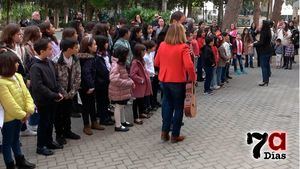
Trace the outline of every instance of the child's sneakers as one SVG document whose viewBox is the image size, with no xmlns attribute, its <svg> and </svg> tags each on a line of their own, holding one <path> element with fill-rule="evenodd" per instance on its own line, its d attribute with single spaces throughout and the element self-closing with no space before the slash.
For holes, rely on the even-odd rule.
<svg viewBox="0 0 300 169">
<path fill-rule="evenodd" d="M 243 69 L 242 74 L 249 74 L 244 70 Z"/>
<path fill-rule="evenodd" d="M 235 73 L 237 75 L 241 75 L 241 74 L 240 70 L 236 70 Z"/>
<path fill-rule="evenodd" d="M 21 136 L 36 136 L 37 134 L 37 132 L 33 131 L 28 128 L 26 130 L 21 132 Z"/>
</svg>

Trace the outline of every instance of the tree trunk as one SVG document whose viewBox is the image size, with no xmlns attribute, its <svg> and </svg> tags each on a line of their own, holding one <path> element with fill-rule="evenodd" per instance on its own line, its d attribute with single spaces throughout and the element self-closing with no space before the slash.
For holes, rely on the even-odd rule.
<svg viewBox="0 0 300 169">
<path fill-rule="evenodd" d="M 183 5 L 183 12 L 185 16 L 186 14 L 186 10 L 187 4 L 187 0 L 184 0 Z"/>
<path fill-rule="evenodd" d="M 269 18 L 272 18 L 273 8 L 273 0 L 268 0 L 270 1 L 269 4 L 270 2 L 269 14 Z"/>
<path fill-rule="evenodd" d="M 49 4 L 45 3 L 45 21 L 48 20 L 49 20 L 49 12 L 48 5 Z"/>
<path fill-rule="evenodd" d="M 284 2 L 284 0 L 275 0 L 274 5 L 272 16 L 272 20 L 274 21 L 275 25 L 277 25 L 277 23 L 281 18 L 281 14 L 282 6 Z"/>
<path fill-rule="evenodd" d="M 162 11 L 165 12 L 167 11 L 167 4 L 168 0 L 162 0 Z"/>
<path fill-rule="evenodd" d="M 192 0 L 188 0 L 188 12 L 187 17 L 192 17 L 192 3 L 193 1 Z"/>
<path fill-rule="evenodd" d="M 222 25 L 223 15 L 223 0 L 218 0 L 219 5 L 218 14 L 218 25 Z"/>
<path fill-rule="evenodd" d="M 86 6 L 86 14 L 87 18 L 86 16 L 87 21 L 92 21 L 93 19 L 94 12 L 95 10 L 93 6 L 89 3 L 87 3 Z"/>
<path fill-rule="evenodd" d="M 254 24 L 255 22 L 256 28 L 259 24 L 259 21 L 261 13 L 260 5 L 260 1 L 262 0 L 254 0 L 254 4 L 253 19 Z"/>
<path fill-rule="evenodd" d="M 53 11 L 54 15 L 54 27 L 57 28 L 59 27 L 59 12 L 61 12 L 57 9 L 54 9 L 54 13 Z"/>
<path fill-rule="evenodd" d="M 7 12 L 6 23 L 9 24 L 10 20 L 10 15 L 9 15 L 11 8 L 11 0 L 7 0 Z"/>
<path fill-rule="evenodd" d="M 64 7 L 64 23 L 68 24 L 66 23 L 68 23 L 69 13 L 69 8 L 68 7 Z"/>
<path fill-rule="evenodd" d="M 239 14 L 241 9 L 243 0 L 228 0 L 228 2 L 226 6 L 225 13 L 222 25 L 222 28 L 223 30 L 229 28 L 231 23 L 235 24 L 237 23 Z"/>
</svg>

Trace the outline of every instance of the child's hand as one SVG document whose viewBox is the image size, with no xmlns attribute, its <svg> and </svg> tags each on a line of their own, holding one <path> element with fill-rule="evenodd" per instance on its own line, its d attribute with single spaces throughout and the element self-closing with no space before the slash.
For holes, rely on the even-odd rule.
<svg viewBox="0 0 300 169">
<path fill-rule="evenodd" d="M 134 82 L 132 85 L 133 90 L 134 89 L 135 89 L 136 86 Z"/>
<path fill-rule="evenodd" d="M 27 80 L 26 83 L 27 88 L 31 87 L 30 86 L 30 80 Z"/>
<path fill-rule="evenodd" d="M 63 95 L 60 93 L 58 93 L 60 98 L 54 101 L 59 102 L 64 99 Z"/>
<path fill-rule="evenodd" d="M 92 88 L 88 90 L 87 93 L 88 94 L 92 94 L 94 92 L 95 88 Z"/>
<path fill-rule="evenodd" d="M 30 116 L 29 112 L 28 114 L 27 112 L 26 115 L 21 121 L 23 123 L 25 123 L 28 119 Z"/>
</svg>

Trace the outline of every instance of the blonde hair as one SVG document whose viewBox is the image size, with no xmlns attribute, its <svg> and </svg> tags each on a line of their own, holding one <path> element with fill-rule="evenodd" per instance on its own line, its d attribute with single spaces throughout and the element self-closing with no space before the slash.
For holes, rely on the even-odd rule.
<svg viewBox="0 0 300 169">
<path fill-rule="evenodd" d="M 165 42 L 168 44 L 174 45 L 179 44 L 186 43 L 187 39 L 186 38 L 185 29 L 182 24 L 176 23 L 175 24 L 171 24 L 169 27 L 169 28 L 165 37 Z"/>
</svg>

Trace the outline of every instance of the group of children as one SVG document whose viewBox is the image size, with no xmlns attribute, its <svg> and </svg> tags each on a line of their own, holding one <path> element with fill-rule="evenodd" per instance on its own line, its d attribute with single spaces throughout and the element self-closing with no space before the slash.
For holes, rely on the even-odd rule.
<svg viewBox="0 0 300 169">
<path fill-rule="evenodd" d="M 54 149 L 62 149 L 69 139 L 79 140 L 81 136 L 71 131 L 71 114 L 74 110 L 74 103 L 80 105 L 84 127 L 83 132 L 87 135 L 92 135 L 94 130 L 104 130 L 104 126 L 115 125 L 115 132 L 127 132 L 134 124 L 143 125 L 143 119 L 150 118 L 154 111 L 161 106 L 157 100 L 157 95 L 159 88 L 158 71 L 154 66 L 154 58 L 158 42 L 154 40 L 156 34 L 153 30 L 151 25 L 146 25 L 144 31 L 138 23 L 131 30 L 125 26 L 125 22 L 120 22 L 115 32 L 116 37 L 110 36 L 108 23 L 89 24 L 88 30 L 84 31 L 82 23 L 77 23 L 75 28 L 64 28 L 60 43 L 55 36 L 55 30 L 52 24 L 48 22 L 44 22 L 39 25 L 26 27 L 23 32 L 17 24 L 8 24 L 4 29 L 1 37 L 0 56 L 0 102 L 5 111 L 4 124 L 2 128 L 3 140 L 3 150 L 4 160 L 7 168 L 14 168 L 15 164 L 11 156 L 11 148 L 14 152 L 17 167 L 35 168 L 35 165 L 26 161 L 20 149 L 19 136 L 21 124 L 26 125 L 26 121 L 30 120 L 30 114 L 39 115 L 37 131 L 37 153 L 46 156 L 54 154 Z M 231 77 L 228 72 L 232 63 L 236 75 L 247 74 L 244 68 L 243 55 L 246 60 L 245 67 L 253 67 L 254 48 L 249 45 L 254 41 L 247 28 L 244 29 L 243 34 L 239 34 L 233 24 L 228 32 L 221 32 L 217 26 L 205 27 L 200 23 L 198 29 L 187 29 L 186 34 L 192 55 L 197 61 L 196 67 L 198 76 L 197 82 L 204 81 L 204 93 L 209 94 L 223 86 Z M 281 66 L 281 59 L 283 54 L 285 68 L 291 68 L 291 58 L 294 54 L 292 43 L 283 47 L 278 39 L 275 47 L 277 66 Z M 132 99 L 133 124 L 126 120 L 125 107 Z M 109 109 L 110 105 L 114 106 L 113 119 Z M 52 136 L 54 126 L 56 135 L 55 142 Z M 205 78 L 202 74 L 205 70 Z"/>
<path fill-rule="evenodd" d="M 36 153 L 47 156 L 54 154 L 54 149 L 62 149 L 69 139 L 79 140 L 81 136 L 71 131 L 71 116 L 74 100 L 82 106 L 82 115 L 84 127 L 83 132 L 88 135 L 93 135 L 93 130 L 104 130 L 103 125 L 115 125 L 115 132 L 125 132 L 134 125 L 125 119 L 125 107 L 129 100 L 133 100 L 132 109 L 135 125 L 143 125 L 143 118 L 148 118 L 152 115 L 151 111 L 155 110 L 160 106 L 152 91 L 157 91 L 154 81 L 157 76 L 157 72 L 154 68 L 154 57 L 157 44 L 151 40 L 146 40 L 141 43 L 136 43 L 133 48 L 129 46 L 115 46 L 111 52 L 109 48 L 109 37 L 102 35 L 96 35 L 88 34 L 82 38 L 79 45 L 77 32 L 72 28 L 64 29 L 62 39 L 58 44 L 50 23 L 42 23 L 40 27 L 34 26 L 26 27 L 25 31 L 38 29 L 37 38 L 30 38 L 30 44 L 24 54 L 18 49 L 24 49 L 22 46 L 23 34 L 22 30 L 16 25 L 7 25 L 9 29 L 4 29 L 4 33 L 11 32 L 11 27 L 16 27 L 17 31 L 11 34 L 18 37 L 20 41 L 16 42 L 12 39 L 12 46 L 9 40 L 1 39 L 1 62 L 0 79 L 1 95 L 0 101 L 5 111 L 5 120 L 2 128 L 3 140 L 2 147 L 6 168 L 14 168 L 15 164 L 11 156 L 11 147 L 14 152 L 17 167 L 35 168 L 35 165 L 27 162 L 21 152 L 19 140 L 20 126 L 25 124 L 31 114 L 37 112 L 39 119 L 37 130 L 37 146 Z M 114 121 L 108 109 L 110 105 L 114 105 Z M 56 137 L 55 142 L 52 136 L 55 127 Z M 20 68 L 24 69 L 24 77 L 20 73 Z M 53 49 L 59 47 L 59 54 Z M 12 91 L 6 89 L 11 87 L 16 88 Z M 130 51 L 134 56 L 129 59 Z M 30 51 L 34 55 L 27 55 Z"/>
<path fill-rule="evenodd" d="M 287 69 L 292 69 L 292 65 L 294 60 L 295 50 L 294 45 L 291 38 L 288 39 L 288 43 L 285 47 L 282 43 L 282 40 L 280 39 L 276 39 L 276 43 L 274 47 L 275 52 L 276 56 L 276 68 L 278 69 L 282 68 Z"/>
<path fill-rule="evenodd" d="M 230 65 L 232 64 L 234 67 L 234 71 L 236 75 L 247 74 L 245 70 L 243 61 L 245 56 L 245 67 L 249 67 L 254 68 L 253 63 L 254 48 L 249 46 L 253 41 L 247 28 L 244 29 L 243 34 L 239 34 L 236 29 L 232 29 L 231 31 L 223 32 L 222 33 L 218 27 L 201 27 L 201 24 L 199 24 L 199 29 L 195 31 L 187 32 L 188 45 L 190 43 L 191 52 L 197 62 L 196 66 L 198 79 L 196 81 L 201 82 L 205 80 L 204 85 L 204 94 L 213 94 L 212 90 L 217 90 L 223 86 L 225 82 L 232 78 L 229 74 Z M 205 73 L 205 79 L 203 73 L 203 69 Z M 237 68 L 238 63 L 240 69 Z"/>
</svg>

